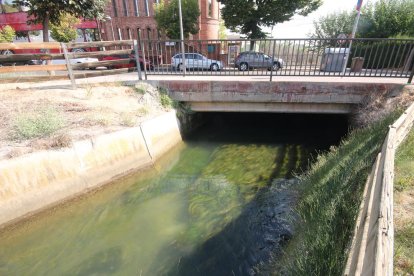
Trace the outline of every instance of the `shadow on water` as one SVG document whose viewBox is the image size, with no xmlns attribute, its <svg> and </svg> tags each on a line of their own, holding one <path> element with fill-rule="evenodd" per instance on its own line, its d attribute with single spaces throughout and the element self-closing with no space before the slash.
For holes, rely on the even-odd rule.
<svg viewBox="0 0 414 276">
<path fill-rule="evenodd" d="M 264 187 L 256 186 L 257 191 L 252 199 L 244 205 L 238 217 L 230 222 L 220 231 L 195 248 L 188 254 L 180 248 L 179 243 L 170 244 L 161 251 L 152 264 L 150 271 L 154 271 L 158 275 L 254 275 L 258 273 L 254 267 L 281 253 L 281 249 L 290 239 L 294 233 L 292 224 L 295 216 L 292 210 L 298 196 L 296 186 L 298 181 L 292 177 L 294 170 L 303 169 L 307 165 L 305 159 L 300 160 L 298 148 L 292 144 L 307 144 L 310 149 L 323 150 L 334 144 L 338 144 L 341 137 L 346 133 L 348 124 L 346 118 L 342 116 L 331 117 L 316 115 L 293 115 L 265 116 L 258 114 L 233 115 L 207 114 L 209 125 L 191 138 L 198 141 L 206 139 L 210 141 L 238 143 L 288 144 L 281 147 L 274 161 L 274 168 Z M 263 179 L 259 177 L 255 182 L 260 183 Z M 266 135 L 263 135 L 263 127 L 266 127 Z M 161 265 L 168 263 L 168 267 Z"/>
<path fill-rule="evenodd" d="M 282 246 L 290 239 L 293 234 L 291 219 L 293 215 L 291 207 L 297 197 L 297 193 L 294 188 L 298 180 L 291 180 L 276 180 L 271 186 L 260 189 L 255 196 L 243 209 L 242 213 L 217 234 L 209 239 L 188 255 L 183 255 L 177 259 L 167 261 L 168 264 L 176 262 L 174 266 L 162 267 L 158 261 L 154 262 L 150 271 L 155 271 L 157 275 L 256 275 L 254 267 L 261 262 L 266 262 L 271 255 L 281 251 Z M 174 244 L 163 249 L 155 260 L 164 260 L 173 256 L 177 256 L 177 251 L 181 251 Z"/>
</svg>

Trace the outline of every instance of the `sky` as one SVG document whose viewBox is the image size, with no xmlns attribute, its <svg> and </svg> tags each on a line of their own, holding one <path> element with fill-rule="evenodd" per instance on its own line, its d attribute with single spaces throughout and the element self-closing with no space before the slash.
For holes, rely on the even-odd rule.
<svg viewBox="0 0 414 276">
<path fill-rule="evenodd" d="M 319 9 L 305 17 L 301 16 L 295 16 L 289 21 L 284 23 L 278 24 L 273 28 L 272 35 L 275 38 L 306 38 L 309 33 L 313 31 L 313 21 L 321 17 L 334 12 L 339 11 L 345 10 L 349 11 L 356 8 L 357 0 L 324 0 L 322 5 Z M 378 0 L 363 0 L 363 5 L 365 5 L 368 1 L 372 3 Z M 265 30 L 270 33 L 272 29 Z"/>
</svg>

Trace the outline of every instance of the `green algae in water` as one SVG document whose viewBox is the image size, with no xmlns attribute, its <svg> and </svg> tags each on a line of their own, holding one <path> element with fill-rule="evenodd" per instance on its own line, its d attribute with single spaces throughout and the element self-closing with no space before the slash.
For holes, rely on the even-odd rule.
<svg viewBox="0 0 414 276">
<path fill-rule="evenodd" d="M 306 164 L 313 147 L 302 144 L 254 143 L 246 142 L 208 142 L 204 141 L 191 142 L 165 162 L 164 167 L 157 164 L 149 171 L 132 176 L 84 198 L 48 212 L 16 227 L 0 233 L 0 275 L 153 275 L 174 274 L 182 259 L 197 252 L 207 242 L 236 220 L 261 190 L 269 186 L 274 179 L 291 177 L 294 170 L 299 171 Z M 217 271 L 228 272 L 227 268 L 217 267 Z"/>
</svg>

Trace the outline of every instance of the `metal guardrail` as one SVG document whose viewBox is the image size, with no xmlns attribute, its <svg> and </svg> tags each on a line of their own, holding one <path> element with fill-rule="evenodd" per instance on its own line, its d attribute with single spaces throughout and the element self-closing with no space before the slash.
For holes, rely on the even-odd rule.
<svg viewBox="0 0 414 276">
<path fill-rule="evenodd" d="M 65 45 L 68 50 L 67 55 L 69 59 L 90 57 L 101 59 L 92 63 L 73 65 L 73 70 L 89 68 L 105 67 L 112 70 L 89 72 L 74 72 L 74 78 L 81 78 L 129 72 L 141 69 L 122 66 L 129 63 L 131 59 L 120 59 L 109 61 L 101 61 L 103 57 L 126 55 L 131 54 L 132 47 L 136 49 L 136 55 L 135 60 L 145 60 L 151 66 L 142 66 L 144 79 L 147 75 L 246 76 L 268 76 L 270 81 L 279 76 L 288 76 L 359 77 L 406 78 L 411 83 L 414 71 L 414 39 L 271 39 L 255 40 L 237 39 L 235 40 L 184 40 L 184 50 L 180 40 L 159 40 L 155 41 L 147 40 L 136 41 L 132 40 L 73 43 L 61 44 L 53 42 L 49 43 L 0 43 L 0 50 L 9 50 L 16 51 L 24 49 L 43 49 L 43 53 L 0 55 L 0 64 L 23 62 L 31 60 L 47 60 L 66 59 L 62 52 Z M 15 71 L 25 71 L 22 69 L 0 69 L 0 73 Z M 180 55 L 185 51 L 185 71 Z M 59 48 L 58 52 L 44 53 L 46 49 L 54 49 Z M 25 81 L 24 77 L 20 76 L 20 81 Z M 31 80 L 43 78 L 32 77 Z M 121 69 L 110 69 L 114 66 Z M 0 81 L 6 79 L 0 76 Z M 73 53 L 70 49 L 77 49 Z M 48 68 L 56 70 L 61 68 Z M 40 66 L 40 70 L 46 69 Z"/>
<path fill-rule="evenodd" d="M 390 126 L 388 134 L 385 140 L 381 151 L 378 156 L 366 183 L 360 208 L 349 253 L 344 275 L 364 275 L 393 276 L 393 270 L 394 236 L 393 210 L 393 197 L 394 163 L 395 151 L 407 135 L 412 127 L 414 120 L 414 104 L 412 104 L 396 122 Z"/>
<path fill-rule="evenodd" d="M 245 76 L 269 76 L 271 81 L 273 77 L 282 76 L 314 76 L 373 77 L 408 78 L 412 81 L 414 62 L 414 39 L 280 39 L 246 40 L 240 39 L 236 40 L 185 40 L 184 52 L 179 40 L 155 41 L 141 41 L 140 49 L 146 57 L 152 60 L 155 65 L 153 70 L 146 73 L 150 75 L 182 75 L 182 60 L 175 54 L 186 53 L 186 75 Z M 212 65 L 220 63 L 219 70 Z M 352 49 L 349 48 L 352 40 Z"/>
</svg>

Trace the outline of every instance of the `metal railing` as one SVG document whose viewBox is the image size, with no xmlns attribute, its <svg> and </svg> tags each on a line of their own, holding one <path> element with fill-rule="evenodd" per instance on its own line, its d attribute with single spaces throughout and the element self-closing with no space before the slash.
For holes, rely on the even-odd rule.
<svg viewBox="0 0 414 276">
<path fill-rule="evenodd" d="M 280 76 L 315 76 L 372 77 L 412 78 L 414 62 L 414 39 L 408 39 L 280 39 L 246 40 L 238 39 L 236 40 L 186 40 L 182 50 L 180 40 L 154 41 L 143 41 L 139 43 L 140 50 L 146 58 L 151 60 L 154 65 L 153 69 L 148 71 L 147 75 L 184 75 L 181 56 L 182 51 L 186 53 L 186 75 L 249 76 L 269 76 L 270 78 Z M 352 49 L 349 48 L 352 40 Z"/>
<path fill-rule="evenodd" d="M 268 76 L 270 81 L 280 76 L 364 77 L 405 78 L 411 83 L 414 71 L 414 39 L 274 39 L 254 40 L 238 39 L 236 40 L 185 40 L 183 50 L 181 40 L 140 40 L 106 41 L 78 43 L 0 43 L 0 50 L 16 50 L 14 55 L 0 55 L 0 64 L 19 64 L 37 60 L 43 65 L 6 68 L 0 68 L 0 81 L 26 81 L 68 78 L 65 73 L 53 76 L 37 74 L 33 76 L 25 75 L 27 71 L 50 70 L 68 70 L 72 79 L 124 73 L 137 70 L 139 79 L 145 78 L 149 75 L 242 76 Z M 93 62 L 71 64 L 74 59 L 95 58 Z M 63 65 L 44 65 L 67 58 L 65 64 L 72 65 L 67 68 Z M 38 49 L 29 54 L 18 54 L 21 49 Z M 87 68 L 103 68 L 108 70 L 78 71 Z M 47 53 L 38 51 L 51 48 L 57 50 Z M 185 52 L 185 72 L 181 55 Z M 12 75 L 11 72 L 19 72 L 18 76 Z M 136 67 L 138 59 L 141 66 Z M 69 49 L 65 54 L 64 48 Z"/>
</svg>

